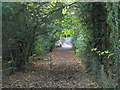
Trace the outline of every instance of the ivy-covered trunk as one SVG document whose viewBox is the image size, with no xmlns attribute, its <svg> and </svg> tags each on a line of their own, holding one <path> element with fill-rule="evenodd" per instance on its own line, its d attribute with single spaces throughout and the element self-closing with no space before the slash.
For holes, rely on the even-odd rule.
<svg viewBox="0 0 120 90">
<path fill-rule="evenodd" d="M 109 42 L 110 35 L 110 31 L 112 31 L 108 29 L 108 25 L 106 21 L 107 17 L 107 11 L 105 5 L 105 3 L 93 3 L 92 5 L 94 13 L 93 11 L 92 15 L 93 31 L 92 35 L 93 35 L 94 48 L 97 48 L 97 50 L 104 53 L 100 53 L 102 54 L 97 54 L 98 58 L 98 61 L 100 65 L 104 65 L 106 73 L 108 73 L 109 68 L 108 61 L 108 57 L 107 59 L 108 54 L 103 54 L 105 53 L 103 52 L 108 50 L 109 50 L 110 46 L 110 40 Z"/>
</svg>

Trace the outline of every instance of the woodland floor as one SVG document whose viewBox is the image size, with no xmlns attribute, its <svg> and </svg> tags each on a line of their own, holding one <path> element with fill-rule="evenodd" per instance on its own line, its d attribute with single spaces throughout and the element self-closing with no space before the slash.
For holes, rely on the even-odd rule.
<svg viewBox="0 0 120 90">
<path fill-rule="evenodd" d="M 37 56 L 34 57 L 34 60 L 31 60 L 31 63 L 28 64 L 26 69 L 24 70 L 26 71 L 17 72 L 13 74 L 8 77 L 4 77 L 3 80 L 3 87 L 10 88 L 43 88 L 47 87 L 56 88 L 96 88 L 100 86 L 90 78 L 93 76 L 91 76 L 85 72 L 84 67 L 84 66 L 81 62 L 81 61 L 76 58 L 74 53 L 72 50 L 65 48 L 56 48 L 54 51 L 48 54 L 49 58 L 45 59 L 46 57 L 44 58 L 44 62 L 41 57 Z"/>
</svg>

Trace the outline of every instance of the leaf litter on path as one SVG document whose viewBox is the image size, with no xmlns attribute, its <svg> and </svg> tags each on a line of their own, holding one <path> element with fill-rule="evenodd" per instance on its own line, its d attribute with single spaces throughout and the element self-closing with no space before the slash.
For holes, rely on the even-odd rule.
<svg viewBox="0 0 120 90">
<path fill-rule="evenodd" d="M 37 61 L 38 57 L 36 57 L 36 61 L 34 56 L 34 61 L 31 61 L 30 64 L 28 64 L 24 72 L 17 72 L 9 76 L 3 78 L 3 83 L 2 87 L 5 88 L 45 88 L 43 87 L 52 88 L 90 88 L 99 87 L 99 85 L 93 80 L 91 80 L 91 76 L 89 74 L 85 73 L 84 66 L 80 60 L 76 58 L 74 52 L 70 50 L 62 48 L 57 48 L 52 52 L 48 54 L 50 60 L 46 61 L 42 61 L 38 60 Z"/>
</svg>

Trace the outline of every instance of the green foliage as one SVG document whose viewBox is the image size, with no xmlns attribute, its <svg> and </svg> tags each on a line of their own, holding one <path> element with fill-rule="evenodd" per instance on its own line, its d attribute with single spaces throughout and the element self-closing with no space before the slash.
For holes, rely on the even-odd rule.
<svg viewBox="0 0 120 90">
<path fill-rule="evenodd" d="M 16 67 L 16 71 L 17 70 L 23 69 L 28 61 L 28 57 L 34 53 L 41 55 L 53 50 L 55 46 L 55 42 L 61 37 L 73 36 L 73 47 L 77 55 L 77 56 L 81 57 L 85 65 L 87 70 L 93 73 L 96 77 L 96 79 L 98 78 L 100 73 L 108 78 L 108 77 L 111 78 L 115 79 L 114 75 L 118 75 L 117 70 L 119 70 L 119 68 L 117 68 L 117 64 L 120 63 L 119 59 L 120 57 L 119 53 L 120 51 L 120 44 L 119 40 L 120 32 L 118 28 L 118 22 L 120 21 L 118 17 L 118 4 L 117 2 L 113 2 L 109 3 L 108 2 L 100 3 L 99 2 L 93 3 L 88 2 L 82 3 L 75 3 L 72 5 L 59 2 L 22 2 L 14 3 L 10 2 L 12 3 L 3 3 L 2 10 L 3 8 L 3 26 L 2 24 L 3 30 L 3 60 L 4 62 L 11 61 L 15 63 L 12 67 Z M 107 79 L 102 79 L 102 82 L 108 86 L 106 87 L 113 86 L 105 80 Z M 108 72 L 110 71 L 111 73 Z"/>
<path fill-rule="evenodd" d="M 44 48 L 42 47 L 44 47 L 42 43 L 38 41 L 37 42 L 35 49 L 35 53 L 39 55 L 43 55 L 45 52 Z"/>
<path fill-rule="evenodd" d="M 76 16 L 66 16 L 61 19 L 63 20 L 58 20 L 58 19 L 53 21 L 53 24 L 51 25 L 55 26 L 52 28 L 55 29 L 55 33 L 56 32 L 54 36 L 55 37 L 64 37 L 73 36 L 74 35 L 74 31 L 76 27 L 75 22 L 75 21 L 78 19 L 74 17 Z"/>
<path fill-rule="evenodd" d="M 87 41 L 85 37 L 81 35 L 81 36 L 77 38 L 78 39 L 73 41 L 75 42 L 73 42 L 75 47 L 78 49 L 83 50 L 85 50 L 87 46 Z"/>
<path fill-rule="evenodd" d="M 74 49 L 75 49 L 78 56 L 82 57 L 82 59 L 86 67 L 86 69 L 93 73 L 95 73 L 96 77 L 98 77 L 100 70 L 102 64 L 104 67 L 102 71 L 106 72 L 104 74 L 106 77 L 106 73 L 109 77 L 110 75 L 108 72 L 109 69 L 111 73 L 112 72 L 112 76 L 114 73 L 113 72 L 117 72 L 115 66 L 118 62 L 119 56 L 119 48 L 118 50 L 119 44 L 118 40 L 119 38 L 119 34 L 120 36 L 118 29 L 118 3 L 101 3 L 95 2 L 97 3 L 80 3 L 78 4 L 79 8 L 77 10 L 76 8 L 77 14 L 75 15 L 79 15 L 79 29 L 77 30 L 73 39 L 73 43 Z M 111 84 L 107 84 L 108 86 Z M 103 80 L 106 82 L 108 81 Z M 117 73 L 115 74 L 117 75 Z M 94 47 L 96 48 L 93 48 Z M 110 69 L 111 68 L 113 69 Z"/>
<path fill-rule="evenodd" d="M 24 68 L 28 61 L 28 57 L 34 53 L 35 52 L 40 54 L 44 54 L 45 52 L 49 51 L 50 47 L 53 46 L 56 40 L 57 39 L 54 39 L 52 34 L 54 34 L 52 30 L 53 27 L 50 26 L 49 23 L 56 19 L 62 18 L 60 16 L 55 18 L 52 20 L 51 21 L 51 17 L 56 15 L 62 13 L 61 10 L 55 11 L 57 9 L 63 4 L 59 3 L 52 3 L 44 2 L 46 3 L 34 2 L 19 2 L 15 3 L 9 2 L 11 3 L 3 3 L 2 7 L 3 11 L 3 33 L 3 62 L 9 61 L 12 59 L 13 59 L 16 65 L 16 70 L 20 70 Z M 42 39 L 39 39 L 38 35 L 42 37 Z M 47 36 L 50 36 L 49 39 L 46 39 Z M 46 42 L 47 40 L 47 44 Z M 50 41 L 51 40 L 53 41 Z"/>
</svg>

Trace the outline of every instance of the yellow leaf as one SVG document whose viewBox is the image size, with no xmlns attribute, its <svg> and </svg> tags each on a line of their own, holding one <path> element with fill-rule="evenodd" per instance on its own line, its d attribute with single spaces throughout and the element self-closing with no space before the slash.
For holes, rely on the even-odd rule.
<svg viewBox="0 0 120 90">
<path fill-rule="evenodd" d="M 103 55 L 104 53 L 105 52 L 100 53 Z"/>
</svg>

